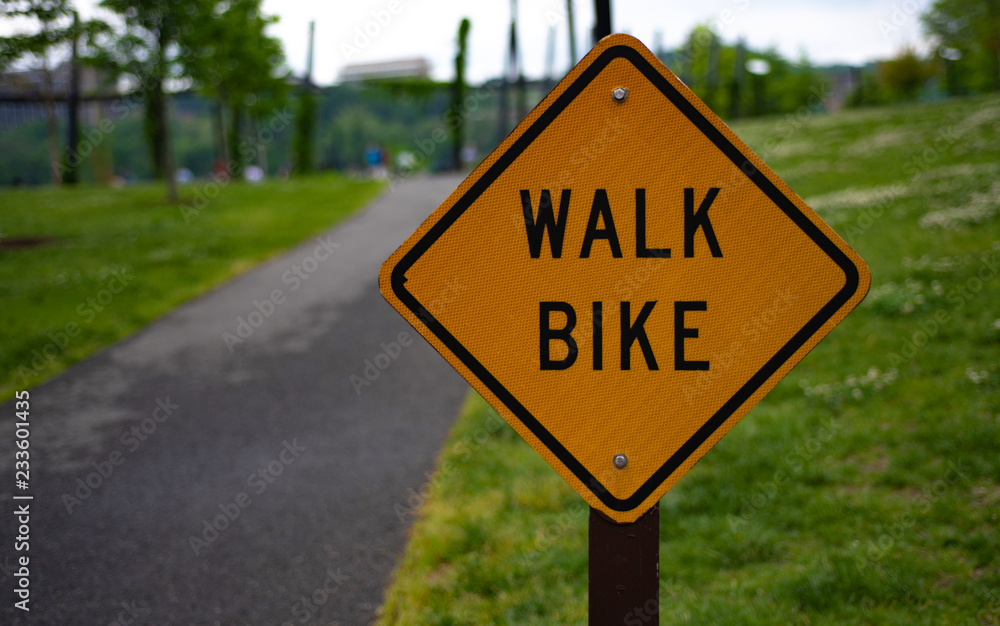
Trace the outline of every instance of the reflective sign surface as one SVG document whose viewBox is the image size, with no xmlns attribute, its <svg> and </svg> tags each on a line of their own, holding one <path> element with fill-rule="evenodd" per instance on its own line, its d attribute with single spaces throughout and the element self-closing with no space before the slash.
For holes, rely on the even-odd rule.
<svg viewBox="0 0 1000 626">
<path fill-rule="evenodd" d="M 635 38 L 616 34 L 601 41 L 586 57 L 383 265 L 379 283 L 386 298 L 592 506 L 619 522 L 631 522 L 648 509 L 866 295 L 870 280 L 866 264 L 700 101 Z"/>
</svg>

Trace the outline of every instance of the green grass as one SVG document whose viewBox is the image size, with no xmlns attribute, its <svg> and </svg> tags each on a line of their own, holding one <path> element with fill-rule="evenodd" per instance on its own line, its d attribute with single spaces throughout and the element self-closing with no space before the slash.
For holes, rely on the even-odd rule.
<svg viewBox="0 0 1000 626">
<path fill-rule="evenodd" d="M 223 188 L 201 181 L 181 189 L 181 206 L 165 205 L 163 187 L 146 185 L 119 189 L 100 188 L 0 190 L 0 242 L 26 238 L 48 238 L 46 244 L 29 247 L 0 247 L 0 401 L 10 397 L 14 390 L 33 386 L 144 325 L 173 308 L 337 222 L 373 198 L 382 185 L 331 175 L 258 185 L 231 184 Z"/>
<path fill-rule="evenodd" d="M 741 123 L 733 128 L 869 262 L 874 283 L 867 299 L 661 500 L 661 624 L 1000 624 L 1000 273 L 981 281 L 980 269 L 1000 259 L 1000 97 L 935 104 Z M 396 511 L 403 517 L 416 516 L 411 542 L 382 608 L 381 624 L 530 624 L 585 623 L 587 616 L 587 507 L 569 486 L 475 394 L 454 428 L 426 494 Z"/>
</svg>

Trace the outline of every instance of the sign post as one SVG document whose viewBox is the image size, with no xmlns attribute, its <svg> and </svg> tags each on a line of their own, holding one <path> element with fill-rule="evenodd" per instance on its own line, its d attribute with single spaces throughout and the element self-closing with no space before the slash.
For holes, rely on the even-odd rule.
<svg viewBox="0 0 1000 626">
<path fill-rule="evenodd" d="M 591 506 L 589 517 L 589 562 L 588 566 L 589 622 L 592 626 L 601 626 L 609 624 L 659 624 L 659 505 L 657 504 L 633 523 L 616 524 Z"/>
<path fill-rule="evenodd" d="M 871 277 L 863 260 L 636 38 L 613 34 L 601 40 L 383 265 L 379 279 L 383 295 L 470 383 L 591 506 L 591 548 L 634 553 L 625 567 L 648 572 L 648 559 L 628 546 L 646 545 L 635 522 L 654 517 L 658 500 L 866 295 Z M 618 576 L 621 568 L 603 560 L 604 551 L 591 566 L 591 593 L 605 575 Z M 627 604 L 638 601 L 624 592 L 645 587 L 615 582 L 615 597 Z M 629 524 L 616 539 L 602 523 Z"/>
</svg>

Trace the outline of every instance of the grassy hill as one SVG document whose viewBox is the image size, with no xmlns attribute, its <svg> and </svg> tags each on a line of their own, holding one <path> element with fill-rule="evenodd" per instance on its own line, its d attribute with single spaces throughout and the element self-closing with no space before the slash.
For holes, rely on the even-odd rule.
<svg viewBox="0 0 1000 626">
<path fill-rule="evenodd" d="M 661 501 L 661 624 L 1000 624 L 1000 105 L 993 97 L 826 115 L 809 113 L 734 125 L 734 130 L 869 262 L 873 288 L 864 303 L 838 327 Z M 410 544 L 383 608 L 381 624 L 530 624 L 585 623 L 587 616 L 587 505 L 477 396 L 472 396 L 444 449 L 436 475 L 425 485 L 420 479 L 394 510 L 402 525 L 417 519 Z"/>
</svg>

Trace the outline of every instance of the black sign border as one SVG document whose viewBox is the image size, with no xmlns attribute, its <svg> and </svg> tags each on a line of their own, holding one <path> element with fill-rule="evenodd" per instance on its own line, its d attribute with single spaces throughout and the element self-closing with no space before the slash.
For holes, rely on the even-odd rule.
<svg viewBox="0 0 1000 626">
<path fill-rule="evenodd" d="M 858 290 L 860 278 L 858 269 L 845 253 L 764 175 L 753 166 L 748 158 L 659 72 L 637 49 L 624 45 L 614 45 L 603 52 L 581 74 L 539 117 L 402 258 L 392 271 L 390 281 L 393 292 L 532 433 L 609 509 L 621 512 L 634 510 L 668 478 L 741 406 L 833 316 Z M 631 496 L 621 499 L 615 497 L 424 307 L 406 288 L 406 273 L 413 265 L 472 204 L 610 62 L 619 58 L 627 59 L 705 135 L 826 254 L 845 273 L 845 284 L 832 299 L 828 302 L 656 471 Z"/>
</svg>

